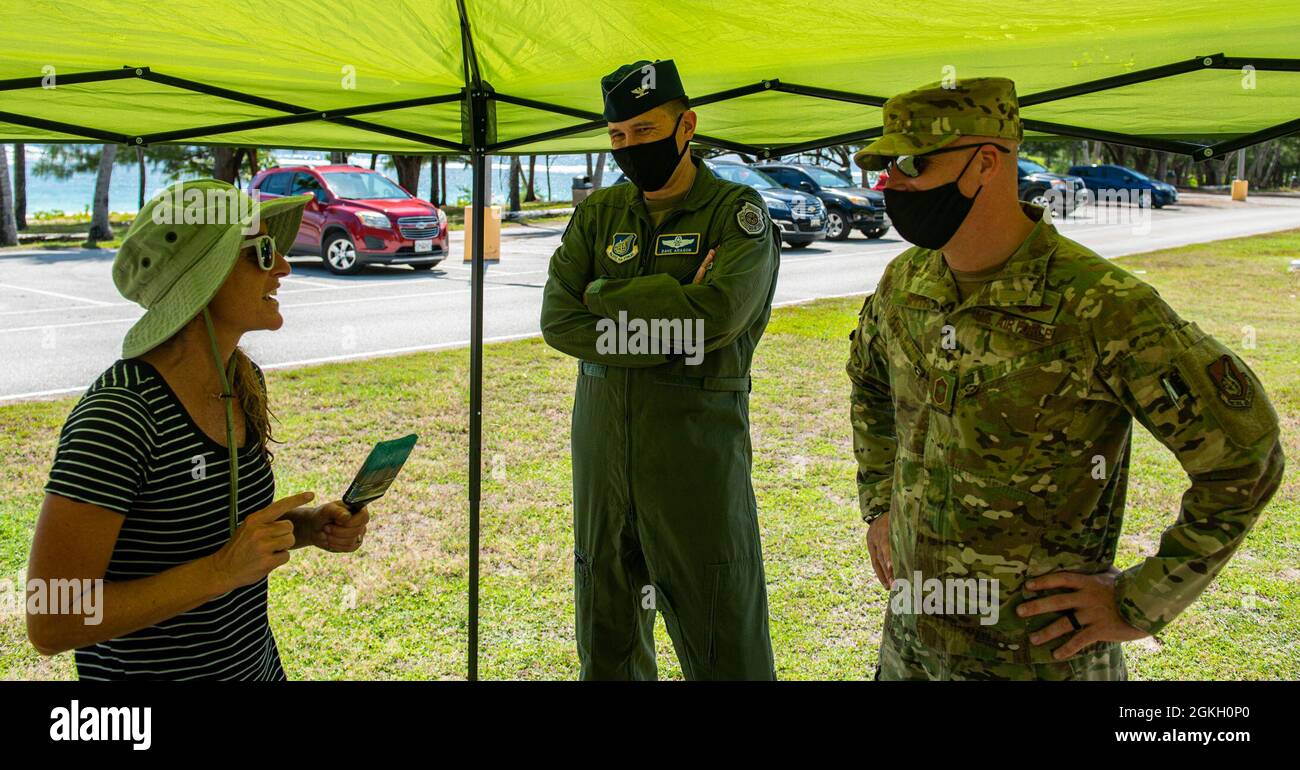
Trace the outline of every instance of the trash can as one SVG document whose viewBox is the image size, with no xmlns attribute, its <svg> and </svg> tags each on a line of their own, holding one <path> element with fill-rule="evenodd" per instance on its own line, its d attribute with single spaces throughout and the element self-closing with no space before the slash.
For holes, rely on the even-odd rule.
<svg viewBox="0 0 1300 770">
<path fill-rule="evenodd" d="M 593 185 L 590 176 L 579 176 L 573 177 L 572 188 L 572 202 L 575 206 L 591 194 L 593 190 Z"/>
<path fill-rule="evenodd" d="M 485 217 L 484 224 L 484 262 L 500 262 L 501 225 L 502 207 L 498 205 L 484 206 Z M 466 206 L 464 210 L 465 230 L 463 262 L 468 263 L 472 262 L 473 237 L 473 210 L 471 206 Z"/>
<path fill-rule="evenodd" d="M 1231 184 L 1231 199 L 1235 201 L 1246 201 L 1248 194 L 1248 181 L 1241 179 L 1234 179 Z"/>
</svg>

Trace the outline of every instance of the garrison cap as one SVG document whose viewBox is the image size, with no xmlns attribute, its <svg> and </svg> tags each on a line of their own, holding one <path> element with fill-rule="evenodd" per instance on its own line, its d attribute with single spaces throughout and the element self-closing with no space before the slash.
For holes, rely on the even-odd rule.
<svg viewBox="0 0 1300 770">
<path fill-rule="evenodd" d="M 1007 78 L 986 77 L 934 83 L 896 95 L 887 101 L 882 109 L 884 134 L 854 155 L 854 160 L 864 170 L 884 169 L 893 157 L 921 154 L 947 146 L 963 135 L 991 136 L 1021 141 L 1023 134 L 1014 82 Z"/>
<path fill-rule="evenodd" d="M 669 102 L 686 97 L 675 63 L 671 60 L 641 61 L 624 65 L 602 78 L 601 85 L 604 102 L 603 116 L 609 122 L 624 121 Z"/>
</svg>

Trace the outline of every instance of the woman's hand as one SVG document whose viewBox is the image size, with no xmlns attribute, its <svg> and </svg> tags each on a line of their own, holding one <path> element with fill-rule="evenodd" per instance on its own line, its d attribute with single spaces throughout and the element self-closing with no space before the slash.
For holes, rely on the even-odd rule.
<svg viewBox="0 0 1300 770">
<path fill-rule="evenodd" d="M 320 506 L 306 508 L 294 513 L 296 547 L 314 545 L 326 551 L 344 553 L 356 551 L 362 544 L 370 516 L 367 507 L 363 507 L 353 514 L 342 501 L 333 501 Z"/>
<path fill-rule="evenodd" d="M 295 523 L 285 515 L 311 501 L 315 492 L 305 492 L 276 501 L 266 508 L 249 514 L 236 530 L 231 540 L 209 558 L 223 592 L 254 583 L 265 577 L 273 570 L 289 561 L 289 549 L 295 545 Z"/>
</svg>

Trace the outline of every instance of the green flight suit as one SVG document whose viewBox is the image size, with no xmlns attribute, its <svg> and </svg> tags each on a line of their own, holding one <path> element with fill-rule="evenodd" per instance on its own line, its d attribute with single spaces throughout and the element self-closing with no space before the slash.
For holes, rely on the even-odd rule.
<svg viewBox="0 0 1300 770">
<path fill-rule="evenodd" d="M 1112 567 L 1122 524 L 1134 417 L 1176 456 L 1191 479 L 1176 521 L 1162 534 L 1158 552 L 1121 574 L 1116 585 L 1117 609 L 1126 622 L 1153 635 L 1166 626 L 1203 591 L 1235 551 L 1280 483 L 1284 463 L 1277 417 L 1253 371 L 1225 346 L 1176 314 L 1147 283 L 1057 232 L 1038 207 L 1022 204 L 1035 227 L 998 275 L 961 303 L 941 251 L 913 247 L 891 262 L 863 309 L 850 346 L 851 413 L 861 513 L 868 522 L 887 511 L 895 582 L 996 580 L 997 622 L 935 602 L 938 613 L 891 596 L 881 651 L 879 678 L 1121 679 L 1126 676 L 1119 642 L 1093 644 L 1069 661 L 1055 661 L 1050 655 L 1069 635 L 1037 647 L 1027 637 L 1063 616 L 1055 612 L 1022 619 L 1014 611 L 1023 602 L 1045 594 L 1026 590 L 1025 581 L 1052 572 L 1100 573 Z"/>
<path fill-rule="evenodd" d="M 769 319 L 779 263 L 779 246 L 761 198 L 752 188 L 719 179 L 697 160 L 696 178 L 686 199 L 655 228 L 637 187 L 625 183 L 596 191 L 577 208 L 550 265 L 541 314 L 542 335 L 552 347 L 580 359 L 572 419 L 577 644 L 583 679 L 655 679 L 653 612 L 661 610 L 685 676 L 690 679 L 774 679 L 757 510 L 751 482 L 751 447 L 748 410 L 751 358 Z M 703 323 L 702 353 L 665 329 L 671 319 Z M 627 345 L 614 347 L 601 342 L 613 319 L 626 319 Z M 713 267 L 700 285 L 691 284 L 699 265 L 712 246 L 717 248 Z M 654 352 L 634 344 L 633 335 L 648 327 L 658 333 Z"/>
</svg>

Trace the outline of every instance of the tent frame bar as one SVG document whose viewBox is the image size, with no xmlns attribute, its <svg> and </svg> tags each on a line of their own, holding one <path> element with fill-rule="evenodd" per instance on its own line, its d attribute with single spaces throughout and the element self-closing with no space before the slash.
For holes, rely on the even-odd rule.
<svg viewBox="0 0 1300 770">
<path fill-rule="evenodd" d="M 285 115 L 134 136 L 52 120 L 0 112 L 0 121 L 101 141 L 140 146 L 320 120 L 459 153 L 473 152 L 472 143 L 452 142 L 424 134 L 358 120 L 351 116 L 459 101 L 473 107 L 475 83 L 484 91 L 463 1 L 457 0 L 463 41 L 468 48 L 465 58 L 466 86 L 460 93 L 436 95 L 329 110 L 317 110 L 156 72 L 144 66 L 56 75 L 53 84 L 83 84 L 135 78 L 289 114 Z M 1207 69 L 1240 69 L 1251 67 L 1258 71 L 1300 72 L 1300 58 L 1229 57 L 1221 52 L 1021 96 L 1020 106 L 1031 106 Z M 1211 144 L 1140 136 L 1024 118 L 1025 128 L 1061 136 L 1118 143 L 1209 160 L 1267 140 L 1300 131 L 1300 121 L 1289 121 L 1235 138 Z M 526 145 L 591 132 L 606 124 L 601 114 L 565 106 L 486 90 L 481 98 L 585 120 L 581 123 L 482 146 L 483 152 L 497 154 Z M 692 99 L 693 106 L 702 106 L 770 91 L 877 107 L 886 103 L 884 97 L 797 84 L 768 79 Z M 789 145 L 755 145 L 702 135 L 695 136 L 697 143 L 768 159 L 881 135 L 879 128 L 829 136 Z M 0 91 L 45 87 L 48 76 L 0 80 Z M 485 119 L 490 105 L 480 105 Z"/>
</svg>

